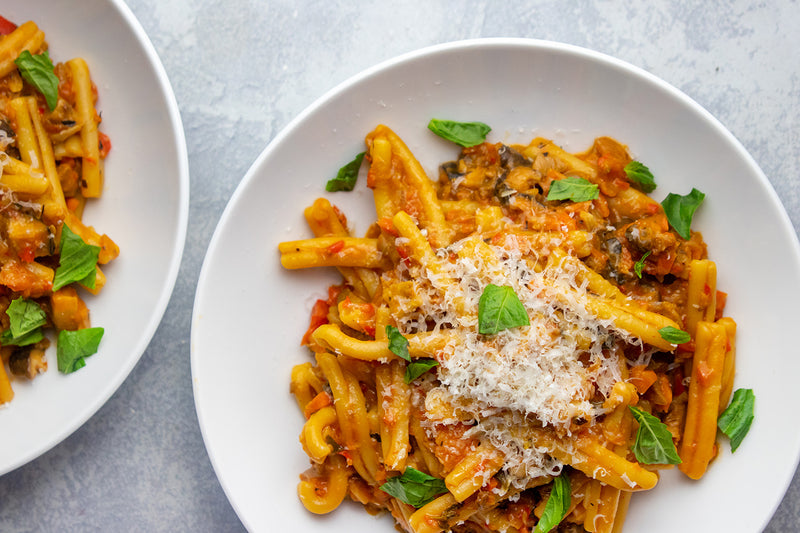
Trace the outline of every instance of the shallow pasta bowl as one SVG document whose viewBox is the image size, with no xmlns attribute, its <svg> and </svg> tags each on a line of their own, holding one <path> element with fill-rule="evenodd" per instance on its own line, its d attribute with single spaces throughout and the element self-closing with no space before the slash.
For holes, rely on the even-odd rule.
<svg viewBox="0 0 800 533">
<path fill-rule="evenodd" d="M 291 366 L 311 359 L 299 342 L 307 326 L 312 304 L 338 276 L 328 271 L 285 271 L 280 267 L 277 243 L 310 236 L 301 212 L 318 197 L 326 196 L 346 214 L 358 235 L 375 219 L 372 197 L 362 178 L 352 193 L 324 193 L 325 181 L 363 149 L 363 137 L 379 123 L 387 124 L 405 140 L 429 175 L 436 178 L 439 163 L 457 158 L 458 149 L 425 128 L 431 117 L 485 122 L 493 128 L 487 140 L 524 143 L 537 136 L 548 137 L 571 152 L 587 149 L 597 135 L 615 136 L 654 171 L 660 187 L 652 194 L 660 202 L 669 191 L 685 195 L 695 186 L 707 197 L 692 226 L 703 233 L 719 271 L 718 287 L 729 294 L 726 312 L 739 323 L 737 387 L 753 388 L 757 397 L 756 418 L 748 437 L 734 456 L 724 447 L 701 482 L 688 481 L 675 470 L 663 472 L 657 488 L 633 497 L 624 531 L 758 531 L 766 525 L 795 471 L 800 447 L 800 432 L 781 420 L 785 405 L 781 392 L 800 370 L 792 334 L 793 301 L 800 295 L 800 247 L 789 220 L 767 179 L 741 145 L 716 119 L 681 92 L 644 71 L 607 56 L 571 46 L 533 40 L 491 39 L 445 44 L 405 55 L 367 70 L 329 92 L 300 115 L 270 143 L 245 176 L 224 213 L 210 245 L 198 283 L 192 328 L 192 365 L 196 406 L 206 446 L 224 490 L 245 525 L 253 531 L 393 531 L 391 518 L 368 516 L 359 505 L 347 503 L 327 517 L 312 516 L 300 505 L 294 488 L 309 462 L 297 439 L 304 421 L 288 389 Z M 749 504 L 726 513 L 745 490 Z"/>
<path fill-rule="evenodd" d="M 183 249 L 188 215 L 188 165 L 184 136 L 176 103 L 163 67 L 142 28 L 121 0 L 89 0 L 78 3 L 29 0 L 4 6 L 0 14 L 18 25 L 32 19 L 45 34 L 53 62 L 63 62 L 75 57 L 85 58 L 99 93 L 97 108 L 102 115 L 101 130 L 111 138 L 112 149 L 105 162 L 105 184 L 102 198 L 89 201 L 82 221 L 111 237 L 120 247 L 120 256 L 103 268 L 108 282 L 97 297 L 85 296 L 93 325 L 106 329 L 98 353 L 87 359 L 85 367 L 68 376 L 57 372 L 54 346 L 47 351 L 49 370 L 31 381 L 14 380 L 15 398 L 0 411 L 0 475 L 25 463 L 63 440 L 99 409 L 125 379 L 146 348 L 161 319 L 174 286 Z"/>
</svg>

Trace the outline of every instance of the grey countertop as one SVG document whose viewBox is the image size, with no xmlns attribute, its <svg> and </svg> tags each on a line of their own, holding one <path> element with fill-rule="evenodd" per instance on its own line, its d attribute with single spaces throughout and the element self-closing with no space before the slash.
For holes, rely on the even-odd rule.
<svg viewBox="0 0 800 533">
<path fill-rule="evenodd" d="M 155 46 L 172 83 L 182 115 L 188 145 L 191 180 L 190 218 L 184 257 L 175 290 L 161 324 L 137 366 L 115 394 L 83 427 L 38 459 L 0 478 L 0 531 L 170 531 L 215 532 L 244 530 L 214 474 L 203 444 L 192 397 L 189 338 L 195 286 L 209 239 L 232 192 L 262 149 L 295 116 L 327 90 L 367 67 L 404 52 L 438 43 L 476 37 L 529 37 L 565 42 L 603 52 L 639 66 L 682 90 L 716 116 L 743 144 L 770 179 L 797 230 L 800 225 L 800 183 L 797 175 L 800 153 L 800 6 L 796 0 L 750 1 L 599 0 L 516 2 L 446 0 L 378 2 L 260 0 L 127 0 Z M 800 474 L 796 474 L 787 494 L 765 531 L 800 531 Z"/>
</svg>

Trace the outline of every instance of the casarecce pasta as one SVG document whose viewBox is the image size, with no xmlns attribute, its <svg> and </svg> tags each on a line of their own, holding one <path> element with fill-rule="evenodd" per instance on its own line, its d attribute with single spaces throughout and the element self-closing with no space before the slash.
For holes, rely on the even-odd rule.
<svg viewBox="0 0 800 533">
<path fill-rule="evenodd" d="M 350 234 L 345 216 L 322 197 L 304 211 L 314 237 L 279 244 L 283 267 L 290 269 L 324 266 L 338 268 L 343 277 L 313 309 L 310 327 L 302 340 L 314 357 L 292 371 L 291 389 L 307 421 L 299 439 L 313 466 L 301 476 L 298 495 L 309 512 L 328 513 L 347 497 L 372 509 L 386 509 L 404 530 L 416 533 L 491 531 L 621 531 L 632 493 L 655 487 L 661 470 L 675 466 L 692 479 L 701 478 L 717 452 L 717 417 L 727 404 L 733 389 L 736 323 L 724 314 L 726 294 L 716 289 L 716 265 L 708 259 L 703 236 L 671 218 L 669 201 L 658 203 L 644 192 L 656 186 L 633 174 L 647 167 L 633 161 L 626 147 L 610 137 L 598 137 L 587 151 L 571 154 L 544 137 L 522 145 L 483 142 L 463 149 L 458 159 L 440 166 L 438 181 L 430 180 L 401 138 L 383 124 L 367 135 L 368 186 L 374 191 L 376 219 L 362 238 Z"/>
</svg>

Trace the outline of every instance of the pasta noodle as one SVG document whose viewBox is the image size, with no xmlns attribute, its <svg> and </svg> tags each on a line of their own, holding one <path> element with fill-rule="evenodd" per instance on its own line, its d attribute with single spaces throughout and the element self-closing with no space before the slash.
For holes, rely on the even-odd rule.
<svg viewBox="0 0 800 533">
<path fill-rule="evenodd" d="M 119 255 L 119 248 L 108 236 L 97 232 L 81 220 L 87 198 L 99 197 L 102 191 L 102 163 L 110 147 L 109 139 L 98 130 L 99 115 L 95 106 L 97 93 L 85 61 L 80 58 L 52 65 L 44 33 L 32 20 L 16 26 L 6 20 L 10 33 L 0 36 L 0 255 L 0 354 L 0 405 L 12 401 L 14 380 L 32 379 L 49 368 L 45 350 L 50 342 L 41 330 L 53 327 L 59 333 L 101 329 L 92 328 L 88 309 L 81 295 L 83 289 L 97 295 L 107 280 L 97 263 L 105 265 Z M 58 367 L 65 373 L 82 367 L 84 354 L 59 355 Z M 80 259 L 62 251 L 69 246 L 80 255 L 88 250 L 88 258 Z M 38 78 L 29 76 L 32 62 L 37 65 Z M 64 244 L 71 234 L 76 238 L 69 244 Z M 71 278 L 70 269 L 82 274 Z"/>
<path fill-rule="evenodd" d="M 548 526 L 560 531 L 621 532 L 633 492 L 652 489 L 658 482 L 659 471 L 680 463 L 680 470 L 693 479 L 701 477 L 716 453 L 716 420 L 732 394 L 736 322 L 723 316 L 725 296 L 716 289 L 716 265 L 707 258 L 706 245 L 697 231 L 686 240 L 673 229 L 666 213 L 625 170 L 632 161 L 626 147 L 610 137 L 598 137 L 587 151 L 573 154 L 540 137 L 523 146 L 486 142 L 463 149 L 458 159 L 441 165 L 438 181 L 430 180 L 402 139 L 383 124 L 366 136 L 369 187 L 373 189 L 377 219 L 362 238 L 351 234 L 344 216 L 325 199 L 318 199 L 304 212 L 315 237 L 280 243 L 281 262 L 288 269 L 334 265 L 342 274 L 341 284 L 330 287 L 328 300 L 318 300 L 304 340 L 316 360 L 294 367 L 290 388 L 307 420 L 300 439 L 313 467 L 301 476 L 298 496 L 311 513 L 329 512 L 347 497 L 374 509 L 388 510 L 402 529 L 414 533 L 497 531 L 528 532 L 552 519 L 551 501 L 567 489 L 562 516 Z M 653 457 L 639 432 L 645 424 L 662 428 L 661 444 L 675 453 Z M 554 198 L 552 193 L 571 181 L 593 192 L 589 198 Z"/>
</svg>

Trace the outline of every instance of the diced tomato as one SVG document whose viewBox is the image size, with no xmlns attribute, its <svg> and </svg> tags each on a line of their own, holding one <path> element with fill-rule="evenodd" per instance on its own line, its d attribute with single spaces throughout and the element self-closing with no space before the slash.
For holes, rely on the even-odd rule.
<svg viewBox="0 0 800 533">
<path fill-rule="evenodd" d="M 345 245 L 344 240 L 340 240 L 335 242 L 328 247 L 327 246 L 326 252 L 331 255 L 333 255 L 339 252 L 344 249 Z"/>
<path fill-rule="evenodd" d="M 654 215 L 658 213 L 658 212 L 662 210 L 662 205 L 656 202 L 651 202 L 646 205 L 645 211 L 647 214 Z"/>
<path fill-rule="evenodd" d="M 690 340 L 685 343 L 682 343 L 677 346 L 677 351 L 679 352 L 683 352 L 694 353 L 695 351 L 695 342 L 694 340 Z"/>
<path fill-rule="evenodd" d="M 18 26 L 12 22 L 1 16 L 0 17 L 0 35 L 7 35 L 13 32 Z"/>
<path fill-rule="evenodd" d="M 319 299 L 315 303 L 312 309 L 309 327 L 303 337 L 300 345 L 307 345 L 313 332 L 320 326 L 328 323 L 327 315 L 328 313 L 329 305 L 327 301 Z"/>
<path fill-rule="evenodd" d="M 110 139 L 107 135 L 102 132 L 98 132 L 100 154 L 100 158 L 103 159 L 107 156 L 111 149 L 111 143 Z"/>
<path fill-rule="evenodd" d="M 79 198 L 71 197 L 67 197 L 69 198 L 65 198 L 65 200 L 67 207 L 70 211 L 75 212 L 80 206 L 80 200 L 77 199 Z"/>
<path fill-rule="evenodd" d="M 19 257 L 25 262 L 30 263 L 35 259 L 35 250 L 30 246 L 24 246 L 18 253 Z"/>
<path fill-rule="evenodd" d="M 335 305 L 337 301 L 339 296 L 343 289 L 343 285 L 331 285 L 328 290 L 328 298 L 327 302 L 329 306 Z"/>
<path fill-rule="evenodd" d="M 626 180 L 618 177 L 615 177 L 613 183 L 617 190 L 621 191 L 625 190 L 630 187 L 630 183 Z"/>
<path fill-rule="evenodd" d="M 697 378 L 702 385 L 707 385 L 709 382 L 715 370 L 708 365 L 706 361 L 701 361 L 696 364 L 696 370 L 695 374 Z"/>
</svg>

